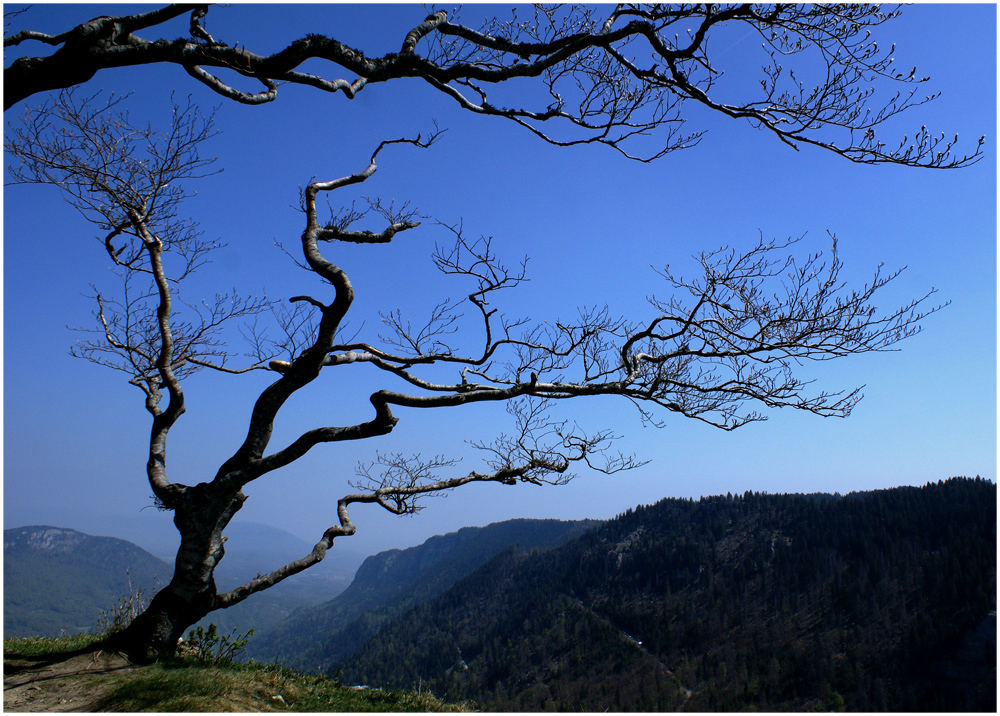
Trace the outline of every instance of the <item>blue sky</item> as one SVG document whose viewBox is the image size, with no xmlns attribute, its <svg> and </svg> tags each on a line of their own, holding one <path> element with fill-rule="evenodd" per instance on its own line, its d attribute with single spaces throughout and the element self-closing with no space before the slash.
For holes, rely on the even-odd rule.
<svg viewBox="0 0 1000 716">
<path fill-rule="evenodd" d="M 276 297 L 296 295 L 311 279 L 272 246 L 275 238 L 294 248 L 304 223 L 296 207 L 298 186 L 359 171 L 380 140 L 428 130 L 435 119 L 447 132 L 430 151 L 398 146 L 382 153 L 378 175 L 344 200 L 374 195 L 411 203 L 423 213 L 495 238 L 496 249 L 512 262 L 528 254 L 531 282 L 510 297 L 507 311 L 547 320 L 570 315 L 581 305 L 608 304 L 615 313 L 646 315 L 645 296 L 667 290 L 650 266 L 694 274 L 693 253 L 725 244 L 747 248 L 759 238 L 806 235 L 801 251 L 827 249 L 826 231 L 837 234 L 847 278 L 863 283 L 879 263 L 908 269 L 882 296 L 887 309 L 935 287 L 949 306 L 926 320 L 923 333 L 901 344 L 901 350 L 803 367 L 831 390 L 865 384 L 865 398 L 846 421 L 787 411 L 730 433 L 675 417 L 662 429 L 645 428 L 627 402 L 601 399 L 568 403 L 563 413 L 591 429 L 608 427 L 623 435 L 618 447 L 650 461 L 644 468 L 610 477 L 584 471 L 566 487 L 472 485 L 408 519 L 359 506 L 352 515 L 359 529 L 348 548 L 364 552 L 419 543 L 432 534 L 514 517 L 604 518 L 663 497 L 742 492 L 845 492 L 978 474 L 995 480 L 996 8 L 983 4 L 910 6 L 884 34 L 905 67 L 916 65 L 942 97 L 903 116 L 888 135 L 911 133 L 921 125 L 959 135 L 967 148 L 987 134 L 984 160 L 962 171 L 937 171 L 856 165 L 814 148 L 797 152 L 738 121 L 693 112 L 691 126 L 709 130 L 699 146 L 642 166 L 601 147 L 554 148 L 502 120 L 470 116 L 416 80 L 369 86 L 353 101 L 300 87 L 282 87 L 277 103 L 255 108 L 222 101 L 172 66 L 102 71 L 86 88 L 131 92 L 132 114 L 158 122 L 175 91 L 217 111 L 218 136 L 208 148 L 225 172 L 200 182 L 188 209 L 209 236 L 229 243 L 198 279 L 206 292 L 235 287 Z M 115 374 L 68 355 L 76 336 L 67 326 L 90 326 L 89 283 L 108 285 L 111 277 L 94 231 L 48 186 L 4 189 L 4 526 L 47 523 L 137 539 L 136 520 L 147 520 L 152 533 L 170 531 L 169 518 L 152 510 L 144 469 L 148 424 L 140 393 Z M 369 442 L 320 447 L 290 468 L 248 486 L 249 500 L 237 519 L 267 523 L 314 541 L 335 518 L 334 507 L 357 463 L 380 449 L 463 455 L 466 471 L 479 465 L 464 441 L 489 438 L 508 424 L 501 405 L 477 405 L 428 413 L 397 411 L 400 422 L 392 435 Z M 213 7 L 208 31 L 265 53 L 318 28 L 374 54 L 392 51 L 426 12 L 422 6 L 250 6 Z M 344 248 L 333 257 L 351 275 L 357 294 L 351 325 L 375 326 L 378 311 L 400 305 L 418 317 L 439 299 L 462 289 L 436 277 L 428 257 L 435 243 L 448 237 L 429 223 L 388 246 Z M 270 375 L 200 375 L 186 385 L 188 410 L 170 437 L 170 475 L 184 483 L 206 480 L 242 440 L 250 407 Z M 368 419 L 367 393 L 384 385 L 374 372 L 361 368 L 319 380 L 288 404 L 277 425 L 274 445 L 282 445 L 305 428 Z M 96 15 L 124 13 L 129 6 L 37 5 L 14 26 L 56 32 Z M 737 69 L 752 44 L 737 35 L 718 55 Z M 19 107 L 4 118 L 17 124 Z"/>
</svg>

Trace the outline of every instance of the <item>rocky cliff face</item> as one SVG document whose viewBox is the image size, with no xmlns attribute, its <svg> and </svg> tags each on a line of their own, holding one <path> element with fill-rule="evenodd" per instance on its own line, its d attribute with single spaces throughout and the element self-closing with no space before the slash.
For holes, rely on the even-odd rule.
<svg viewBox="0 0 1000 716">
<path fill-rule="evenodd" d="M 39 526 L 41 527 L 27 527 L 5 531 L 4 549 L 32 549 L 45 551 L 66 553 L 71 551 L 86 538 L 84 534 L 70 529 Z"/>
</svg>

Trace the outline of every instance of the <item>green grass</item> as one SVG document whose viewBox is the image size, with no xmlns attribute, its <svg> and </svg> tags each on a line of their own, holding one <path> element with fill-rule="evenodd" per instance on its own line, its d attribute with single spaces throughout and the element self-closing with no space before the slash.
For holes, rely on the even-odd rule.
<svg viewBox="0 0 1000 716">
<path fill-rule="evenodd" d="M 303 674 L 274 665 L 203 661 L 190 655 L 138 668 L 129 672 L 87 676 L 88 682 L 105 692 L 95 708 L 102 711 L 126 712 L 137 711 L 170 712 L 282 711 L 300 712 L 443 711 L 473 711 L 472 704 L 445 704 L 430 694 L 376 689 L 355 689 L 323 676 Z M 24 662 L 57 662 L 70 655 L 95 647 L 104 635 L 89 634 L 60 638 L 37 637 L 4 639 L 5 666 L 25 667 Z"/>
<path fill-rule="evenodd" d="M 125 677 L 100 704 L 101 710 L 118 711 L 207 711 L 260 710 L 317 712 L 348 711 L 459 711 L 469 707 L 448 705 L 425 693 L 393 692 L 376 689 L 352 689 L 326 677 L 305 675 L 273 665 L 200 662 L 185 658 L 166 663 L 153 665 Z"/>
<path fill-rule="evenodd" d="M 108 635 L 104 634 L 86 633 L 63 637 L 15 637 L 3 639 L 3 646 L 5 661 L 11 659 L 43 659 L 72 654 L 90 648 Z"/>
</svg>

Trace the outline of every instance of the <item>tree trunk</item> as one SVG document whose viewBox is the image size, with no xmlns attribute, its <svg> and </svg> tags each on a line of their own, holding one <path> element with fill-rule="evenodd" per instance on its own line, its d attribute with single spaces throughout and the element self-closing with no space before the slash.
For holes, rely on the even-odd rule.
<svg viewBox="0 0 1000 716">
<path fill-rule="evenodd" d="M 176 590 L 172 583 L 158 593 L 144 612 L 135 619 L 130 626 L 110 638 L 108 645 L 127 654 L 134 662 L 145 663 L 172 656 L 177 648 L 178 641 L 187 629 L 211 611 L 214 594 L 214 583 L 206 591 L 192 599 L 187 599 Z"/>
<path fill-rule="evenodd" d="M 187 629 L 216 608 L 217 589 L 214 579 L 214 570 L 224 554 L 223 530 L 246 499 L 242 492 L 226 495 L 215 493 L 208 484 L 203 483 L 189 489 L 182 504 L 176 508 L 174 522 L 181 534 L 181 543 L 176 557 L 174 574 L 169 584 L 157 593 L 147 608 L 123 631 L 110 637 L 109 646 L 124 652 L 135 661 L 146 662 L 174 655 L 179 640 Z"/>
</svg>

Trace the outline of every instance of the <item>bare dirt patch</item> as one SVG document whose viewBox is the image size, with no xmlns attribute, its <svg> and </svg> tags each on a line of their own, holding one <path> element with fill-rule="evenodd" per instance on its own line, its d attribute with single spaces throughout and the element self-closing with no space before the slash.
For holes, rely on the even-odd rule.
<svg viewBox="0 0 1000 716">
<path fill-rule="evenodd" d="M 95 651 L 56 660 L 51 659 L 35 660 L 30 658 L 16 659 L 6 659 L 4 663 L 4 690 L 3 711 L 24 712 L 69 712 L 94 711 L 98 709 L 101 699 L 112 689 L 115 679 L 103 678 L 110 674 L 126 673 L 136 668 L 120 655 L 111 652 Z"/>
</svg>

